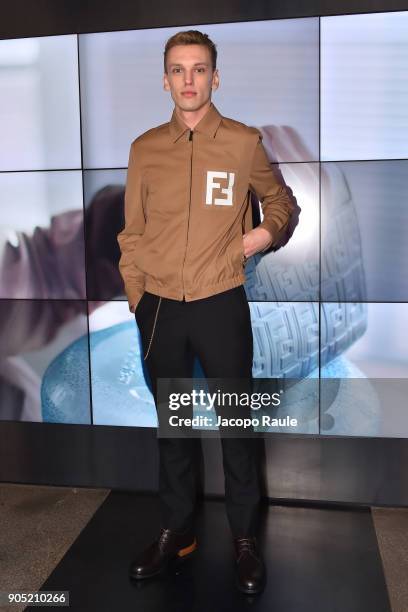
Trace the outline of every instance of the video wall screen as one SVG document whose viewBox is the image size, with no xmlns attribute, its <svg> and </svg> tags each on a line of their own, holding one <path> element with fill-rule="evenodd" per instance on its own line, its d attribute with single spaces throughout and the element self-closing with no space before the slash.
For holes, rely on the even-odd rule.
<svg viewBox="0 0 408 612">
<path fill-rule="evenodd" d="M 408 389 L 408 353 L 404 340 L 408 326 L 407 168 L 408 160 L 408 83 L 404 77 L 408 50 L 408 11 L 400 12 L 246 22 L 17 39 L 0 41 L 0 278 L 0 419 L 6 420 L 143 427 L 157 427 L 156 411 L 142 355 L 139 329 L 128 305 L 118 267 L 120 254 L 117 236 L 124 226 L 124 196 L 130 143 L 140 134 L 170 119 L 174 102 L 162 86 L 163 51 L 166 40 L 177 31 L 193 28 L 206 32 L 217 45 L 220 86 L 211 98 L 221 114 L 259 128 L 271 164 L 297 202 L 299 221 L 289 241 L 278 250 L 250 257 L 247 264 L 245 289 L 250 308 L 254 341 L 253 378 L 297 381 L 275 415 L 296 417 L 297 427 L 273 427 L 274 432 L 319 435 L 408 437 L 407 393 Z M 254 218 L 263 219 L 258 201 L 253 204 Z M 198 358 L 194 374 L 204 377 Z"/>
</svg>

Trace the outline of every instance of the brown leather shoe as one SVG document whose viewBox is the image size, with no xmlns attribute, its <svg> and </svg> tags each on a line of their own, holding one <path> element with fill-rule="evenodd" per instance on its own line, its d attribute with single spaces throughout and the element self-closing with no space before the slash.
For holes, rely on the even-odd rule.
<svg viewBox="0 0 408 612">
<path fill-rule="evenodd" d="M 188 529 L 183 532 L 179 532 L 161 527 L 159 537 L 140 553 L 132 562 L 129 569 L 129 576 L 134 579 L 142 579 L 154 576 L 166 569 L 170 561 L 174 561 L 178 562 L 183 561 L 191 555 L 197 549 L 197 542 L 192 528 Z"/>
<path fill-rule="evenodd" d="M 265 585 L 266 574 L 264 564 L 259 551 L 258 552 L 256 536 L 250 537 L 238 537 L 234 538 L 234 544 L 236 555 L 236 580 L 238 589 L 247 594 L 255 594 L 261 591 Z"/>
</svg>

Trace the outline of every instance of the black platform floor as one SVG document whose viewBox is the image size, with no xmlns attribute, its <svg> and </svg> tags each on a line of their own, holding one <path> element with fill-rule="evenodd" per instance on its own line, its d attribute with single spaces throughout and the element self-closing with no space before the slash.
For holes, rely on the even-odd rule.
<svg viewBox="0 0 408 612">
<path fill-rule="evenodd" d="M 45 590 L 68 590 L 70 594 L 70 610 L 80 611 L 187 612 L 214 612 L 250 610 L 276 612 L 390 612 L 390 605 L 370 510 L 327 509 L 272 505 L 264 509 L 261 522 L 260 539 L 268 574 L 267 583 L 262 594 L 252 597 L 240 593 L 235 586 L 233 547 L 223 501 L 206 501 L 201 505 L 197 521 L 198 549 L 192 559 L 177 573 L 173 572 L 136 584 L 129 580 L 127 574 L 129 564 L 136 551 L 148 544 L 157 535 L 159 517 L 156 497 L 123 492 L 111 492 L 41 588 Z"/>
</svg>

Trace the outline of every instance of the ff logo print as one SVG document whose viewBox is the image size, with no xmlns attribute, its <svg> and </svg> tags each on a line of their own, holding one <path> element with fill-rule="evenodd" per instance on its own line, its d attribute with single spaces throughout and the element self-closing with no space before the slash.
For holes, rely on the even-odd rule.
<svg viewBox="0 0 408 612">
<path fill-rule="evenodd" d="M 235 172 L 213 171 L 207 171 L 206 182 L 206 204 L 211 205 L 213 204 L 218 205 L 222 205 L 233 206 L 233 188 L 235 177 Z M 214 197 L 218 193 L 218 195 L 223 194 L 224 197 Z M 222 180 L 222 183 L 217 181 L 216 179 Z"/>
</svg>

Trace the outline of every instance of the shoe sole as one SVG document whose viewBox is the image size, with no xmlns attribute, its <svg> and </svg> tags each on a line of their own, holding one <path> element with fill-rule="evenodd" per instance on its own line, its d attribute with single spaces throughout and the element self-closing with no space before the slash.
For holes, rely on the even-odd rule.
<svg viewBox="0 0 408 612">
<path fill-rule="evenodd" d="M 183 558 L 184 557 L 187 555 L 191 554 L 193 552 L 197 549 L 197 542 L 195 538 L 193 542 L 193 543 L 187 547 L 180 549 L 177 554 L 177 557 Z"/>
<path fill-rule="evenodd" d="M 195 538 L 192 544 L 179 550 L 176 555 L 168 560 L 158 571 L 148 574 L 139 575 L 130 573 L 129 575 L 131 579 L 137 580 L 141 580 L 153 577 L 162 574 L 167 570 L 169 565 L 173 565 L 176 566 L 180 565 L 185 561 L 196 551 L 197 547 L 197 542 Z"/>
</svg>

